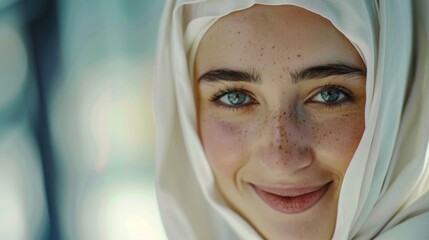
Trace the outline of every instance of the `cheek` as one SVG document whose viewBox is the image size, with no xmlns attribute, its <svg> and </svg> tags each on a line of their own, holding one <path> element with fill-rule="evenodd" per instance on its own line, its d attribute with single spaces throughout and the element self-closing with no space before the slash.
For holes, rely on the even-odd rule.
<svg viewBox="0 0 429 240">
<path fill-rule="evenodd" d="M 243 166 L 248 158 L 245 156 L 246 152 L 242 150 L 246 147 L 246 139 L 248 139 L 248 131 L 245 125 L 237 123 L 232 123 L 214 119 L 212 118 L 200 119 L 200 134 L 204 150 L 212 168 L 217 176 L 222 175 L 228 175 L 233 174 Z"/>
<path fill-rule="evenodd" d="M 315 133 L 315 151 L 319 153 L 321 163 L 338 172 L 343 176 L 352 158 L 361 138 L 365 127 L 363 114 L 350 114 L 319 124 Z"/>
</svg>

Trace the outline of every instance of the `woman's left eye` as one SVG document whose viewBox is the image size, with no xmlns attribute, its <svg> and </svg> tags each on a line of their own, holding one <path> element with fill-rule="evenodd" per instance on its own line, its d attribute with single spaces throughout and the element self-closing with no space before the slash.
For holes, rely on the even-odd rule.
<svg viewBox="0 0 429 240">
<path fill-rule="evenodd" d="M 338 87 L 327 87 L 329 88 L 324 88 L 311 98 L 311 101 L 316 102 L 328 104 L 335 104 L 340 103 L 350 98 L 350 94 L 349 94 L 340 88 Z"/>
</svg>

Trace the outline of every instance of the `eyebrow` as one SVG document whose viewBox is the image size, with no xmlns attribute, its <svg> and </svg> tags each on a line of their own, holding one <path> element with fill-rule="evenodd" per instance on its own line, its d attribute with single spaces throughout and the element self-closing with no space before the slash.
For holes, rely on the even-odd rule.
<svg viewBox="0 0 429 240">
<path fill-rule="evenodd" d="M 355 66 L 340 63 L 338 64 L 334 64 L 318 65 L 309 67 L 295 72 L 291 72 L 290 74 L 292 78 L 292 82 L 295 83 L 304 80 L 319 79 L 339 75 L 361 75 L 365 76 L 367 72 Z"/>
<path fill-rule="evenodd" d="M 252 83 L 258 84 L 258 85 L 262 83 L 260 75 L 253 69 L 250 72 L 238 70 L 224 69 L 219 69 L 211 71 L 210 71 L 202 75 L 198 80 L 198 82 L 205 81 L 209 81 L 209 82 L 222 80 L 227 81 L 233 81 L 238 82 L 242 81 Z"/>
<path fill-rule="evenodd" d="M 366 75 L 365 71 L 357 67 L 350 65 L 340 63 L 338 64 L 334 64 L 318 65 L 305 68 L 294 72 L 289 72 L 292 78 L 292 82 L 295 83 L 305 80 L 318 79 L 339 75 Z M 225 68 L 223 69 L 218 69 L 210 71 L 202 75 L 198 80 L 198 82 L 206 81 L 210 82 L 219 81 L 228 81 L 239 82 L 241 81 L 258 84 L 258 85 L 262 83 L 261 77 L 254 68 L 250 72 L 238 70 L 234 70 Z"/>
</svg>

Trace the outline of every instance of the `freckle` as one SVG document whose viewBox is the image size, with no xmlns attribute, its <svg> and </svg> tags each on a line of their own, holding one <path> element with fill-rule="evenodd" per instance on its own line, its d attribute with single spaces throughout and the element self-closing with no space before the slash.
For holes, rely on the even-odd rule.
<svg viewBox="0 0 429 240">
<path fill-rule="evenodd" d="M 238 31 L 237 34 L 240 35 L 241 31 Z"/>
<path fill-rule="evenodd" d="M 273 60 L 273 64 L 276 64 L 275 60 L 274 62 Z"/>
<path fill-rule="evenodd" d="M 262 51 L 264 51 L 264 48 L 261 48 Z"/>
<path fill-rule="evenodd" d="M 280 74 L 280 78 L 283 78 L 282 74 L 281 76 Z"/>
<path fill-rule="evenodd" d="M 301 57 L 301 54 L 298 54 L 295 56 L 300 57 Z"/>
<path fill-rule="evenodd" d="M 282 145 L 280 145 L 279 148 L 279 150 L 282 150 Z"/>
<path fill-rule="evenodd" d="M 261 54 L 260 52 L 260 56 L 263 56 L 262 52 Z"/>
<path fill-rule="evenodd" d="M 289 60 L 290 60 L 290 57 L 286 58 Z"/>
<path fill-rule="evenodd" d="M 275 49 L 275 46 L 273 44 L 272 49 Z"/>
</svg>

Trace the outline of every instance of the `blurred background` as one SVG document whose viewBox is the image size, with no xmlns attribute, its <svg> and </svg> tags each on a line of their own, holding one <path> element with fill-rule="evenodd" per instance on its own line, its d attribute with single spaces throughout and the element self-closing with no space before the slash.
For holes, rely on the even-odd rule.
<svg viewBox="0 0 429 240">
<path fill-rule="evenodd" d="M 166 239 L 158 213 L 154 189 L 154 130 L 152 90 L 154 58 L 160 18 L 165 0 L 0 0 L 0 239 L 53 239 L 58 240 L 67 239 Z"/>
</svg>

